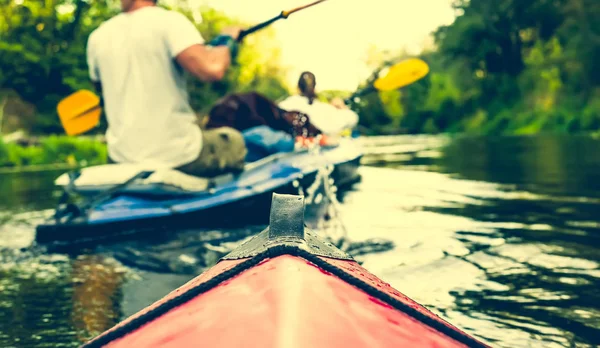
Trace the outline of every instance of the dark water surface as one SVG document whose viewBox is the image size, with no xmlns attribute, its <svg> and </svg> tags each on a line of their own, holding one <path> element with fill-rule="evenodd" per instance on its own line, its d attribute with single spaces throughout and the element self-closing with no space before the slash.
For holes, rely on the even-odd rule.
<svg viewBox="0 0 600 348">
<path fill-rule="evenodd" d="M 593 347 L 600 343 L 600 141 L 588 137 L 554 136 L 449 139 L 443 137 L 407 136 L 363 139 L 369 155 L 364 158 L 363 180 L 344 196 L 339 209 L 339 219 L 323 226 L 322 233 L 330 233 L 342 223 L 351 242 L 350 252 L 370 271 L 457 326 L 496 347 Z M 184 231 L 167 240 L 124 242 L 73 255 L 50 253 L 31 245 L 36 224 L 49 215 L 60 193 L 53 188 L 52 181 L 60 172 L 0 174 L 0 347 L 72 347 L 101 332 L 181 285 L 263 226 L 234 230 Z"/>
</svg>

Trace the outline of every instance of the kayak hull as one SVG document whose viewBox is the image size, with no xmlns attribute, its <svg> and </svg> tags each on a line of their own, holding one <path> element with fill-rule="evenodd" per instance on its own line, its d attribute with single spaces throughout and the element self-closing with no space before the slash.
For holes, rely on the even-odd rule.
<svg viewBox="0 0 600 348">
<path fill-rule="evenodd" d="M 66 222 L 58 222 L 52 219 L 36 227 L 36 243 L 60 246 L 71 246 L 136 236 L 142 236 L 162 231 L 196 228 L 237 227 L 248 225 L 268 225 L 271 199 L 272 193 L 293 194 L 310 189 L 318 178 L 319 168 L 313 165 L 313 169 L 303 171 L 285 167 L 260 181 L 255 181 L 251 187 L 246 187 L 242 183 L 215 194 L 167 199 L 140 196 L 133 194 L 120 194 L 94 207 L 85 214 Z M 333 169 L 330 175 L 340 194 L 360 180 L 359 169 L 362 153 L 356 152 L 336 162 L 330 161 Z M 310 223 L 319 219 L 326 213 L 328 200 L 307 206 L 307 217 Z M 326 197 L 324 184 L 320 184 L 312 196 Z"/>
<path fill-rule="evenodd" d="M 275 194 L 270 223 L 267 229 L 225 257 L 213 267 L 153 304 L 86 343 L 83 347 L 193 347 L 200 346 L 239 347 L 485 347 L 488 346 L 445 321 L 378 278 L 356 263 L 352 258 L 330 244 L 321 242 L 315 234 L 305 229 L 297 215 L 304 210 L 296 204 L 305 204 L 300 196 L 285 196 L 288 202 L 283 205 L 276 201 L 280 196 Z"/>
<path fill-rule="evenodd" d="M 357 288 L 331 273 L 303 258 L 281 254 L 244 271 L 185 303 L 174 307 L 164 314 L 106 345 L 113 348 L 144 347 L 196 347 L 201 337 L 202 346 L 213 347 L 334 347 L 465 347 L 464 343 L 455 340 L 369 293 Z M 389 291 L 377 294 L 382 297 L 392 296 L 408 308 L 413 308 L 428 317 L 430 312 L 401 294 L 397 295 Z M 344 261 L 347 268 L 355 269 L 365 275 L 369 273 L 354 262 Z M 378 281 L 376 286 L 391 289 L 385 283 Z M 322 263 L 333 266 L 327 258 L 321 258 Z M 355 280 L 363 283 L 368 276 L 361 276 Z M 147 319 L 153 312 L 147 312 L 140 319 Z M 431 317 L 431 322 L 438 322 L 435 317 Z M 240 262 L 223 266 L 228 268 Z"/>
</svg>

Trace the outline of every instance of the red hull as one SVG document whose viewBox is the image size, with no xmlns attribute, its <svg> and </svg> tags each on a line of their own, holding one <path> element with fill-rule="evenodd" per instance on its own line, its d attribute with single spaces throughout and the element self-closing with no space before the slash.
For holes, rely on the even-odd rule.
<svg viewBox="0 0 600 348">
<path fill-rule="evenodd" d="M 302 248 L 279 244 L 251 257 L 234 260 L 222 260 L 217 265 L 148 308 L 133 316 L 91 341 L 86 345 L 119 348 L 142 347 L 291 347 L 330 347 L 334 348 L 363 347 L 460 347 L 471 346 L 484 347 L 485 345 L 446 322 L 365 270 L 354 261 L 314 255 Z"/>
</svg>

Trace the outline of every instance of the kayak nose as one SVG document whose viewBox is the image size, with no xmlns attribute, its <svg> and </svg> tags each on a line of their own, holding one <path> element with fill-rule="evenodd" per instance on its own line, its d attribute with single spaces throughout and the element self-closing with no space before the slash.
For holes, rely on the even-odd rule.
<svg viewBox="0 0 600 348">
<path fill-rule="evenodd" d="M 273 240 L 284 237 L 289 238 L 297 238 L 304 239 L 304 197 L 297 195 L 287 195 L 274 193 L 272 197 L 269 230 L 269 239 Z"/>
<path fill-rule="evenodd" d="M 304 196 L 299 195 L 281 194 L 273 193 L 272 198 L 269 226 L 257 235 L 222 258 L 222 260 L 236 260 L 268 254 L 292 253 L 302 251 L 314 255 L 342 260 L 354 260 L 351 256 L 331 244 L 320 239 L 314 232 L 309 230 L 304 221 L 305 203 Z"/>
</svg>

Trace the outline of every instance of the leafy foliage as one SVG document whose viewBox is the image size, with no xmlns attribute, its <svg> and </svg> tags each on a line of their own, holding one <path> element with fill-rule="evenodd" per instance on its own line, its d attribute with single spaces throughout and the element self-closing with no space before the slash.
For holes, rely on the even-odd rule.
<svg viewBox="0 0 600 348">
<path fill-rule="evenodd" d="M 547 131 L 564 132 L 595 131 L 600 128 L 600 115 L 597 101 L 600 96 L 600 74 L 597 62 L 600 50 L 600 3 L 593 0 L 455 0 L 453 5 L 458 14 L 454 23 L 439 28 L 434 34 L 436 50 L 421 53 L 421 58 L 430 63 L 431 73 L 419 83 L 406 87 L 396 96 L 382 95 L 378 98 L 368 97 L 360 106 L 362 125 L 379 132 L 401 131 L 411 133 L 459 132 L 528 134 Z"/>
<path fill-rule="evenodd" d="M 4 89 L 13 90 L 25 101 L 34 105 L 38 111 L 32 133 L 64 133 L 55 110 L 58 101 L 78 89 L 93 89 L 89 80 L 86 59 L 86 45 L 89 34 L 103 22 L 119 12 L 119 2 L 114 0 L 103 1 L 49 0 L 44 1 L 30 0 L 15 1 L 11 0 L 0 0 L 0 86 Z M 266 29 L 246 39 L 240 51 L 238 65 L 231 69 L 224 80 L 216 83 L 204 83 L 190 78 L 190 97 L 192 106 L 199 112 L 205 112 L 219 98 L 230 92 L 253 90 L 261 92 L 272 98 L 278 98 L 287 95 L 288 90 L 281 77 L 286 73 L 278 63 L 278 49 L 272 45 L 273 31 Z M 195 20 L 196 16 L 188 8 L 172 8 L 185 14 L 197 25 L 207 42 L 217 35 L 224 26 L 240 22 L 217 11 L 206 8 L 200 9 L 202 21 Z"/>
<path fill-rule="evenodd" d="M 421 53 L 420 57 L 429 63 L 432 72 L 424 79 L 399 91 L 369 94 L 354 102 L 352 107 L 362 115 L 359 124 L 366 134 L 399 133 L 446 132 L 530 134 L 540 132 L 571 132 L 594 131 L 600 129 L 600 66 L 597 62 L 600 50 L 600 2 L 593 0 L 453 0 L 457 16 L 452 24 L 440 27 L 433 33 L 435 48 Z M 11 90 L 36 108 L 36 119 L 29 131 L 46 134 L 63 133 L 55 109 L 57 101 L 77 89 L 91 89 L 85 58 L 85 47 L 88 36 L 96 27 L 119 11 L 119 1 L 63 0 L 0 0 L 0 90 Z M 275 101 L 289 95 L 289 87 L 282 81 L 288 70 L 280 65 L 280 52 L 272 29 L 265 29 L 247 38 L 240 51 L 238 62 L 222 81 L 209 84 L 190 78 L 189 87 L 192 106 L 201 114 L 205 114 L 217 99 L 234 92 L 259 91 Z M 187 1 L 175 1 L 172 9 L 182 12 L 195 22 L 206 40 L 210 40 L 226 26 L 232 24 L 251 25 L 209 8 L 190 8 Z M 361 87 L 371 84 L 379 71 L 392 62 L 407 57 L 406 53 L 379 52 L 372 46 L 367 53 L 367 65 L 375 69 L 374 73 Z M 351 93 L 343 91 L 323 91 L 321 98 L 346 97 Z M 203 21 L 195 20 L 200 13 Z"/>
<path fill-rule="evenodd" d="M 59 136 L 54 135 L 42 138 L 40 144 L 32 146 L 23 146 L 13 143 L 5 143 L 0 137 L 0 167 L 17 167 L 31 165 L 62 164 L 83 165 L 94 165 L 106 163 L 107 157 L 107 150 L 105 144 L 93 139 L 79 137 Z"/>
</svg>

